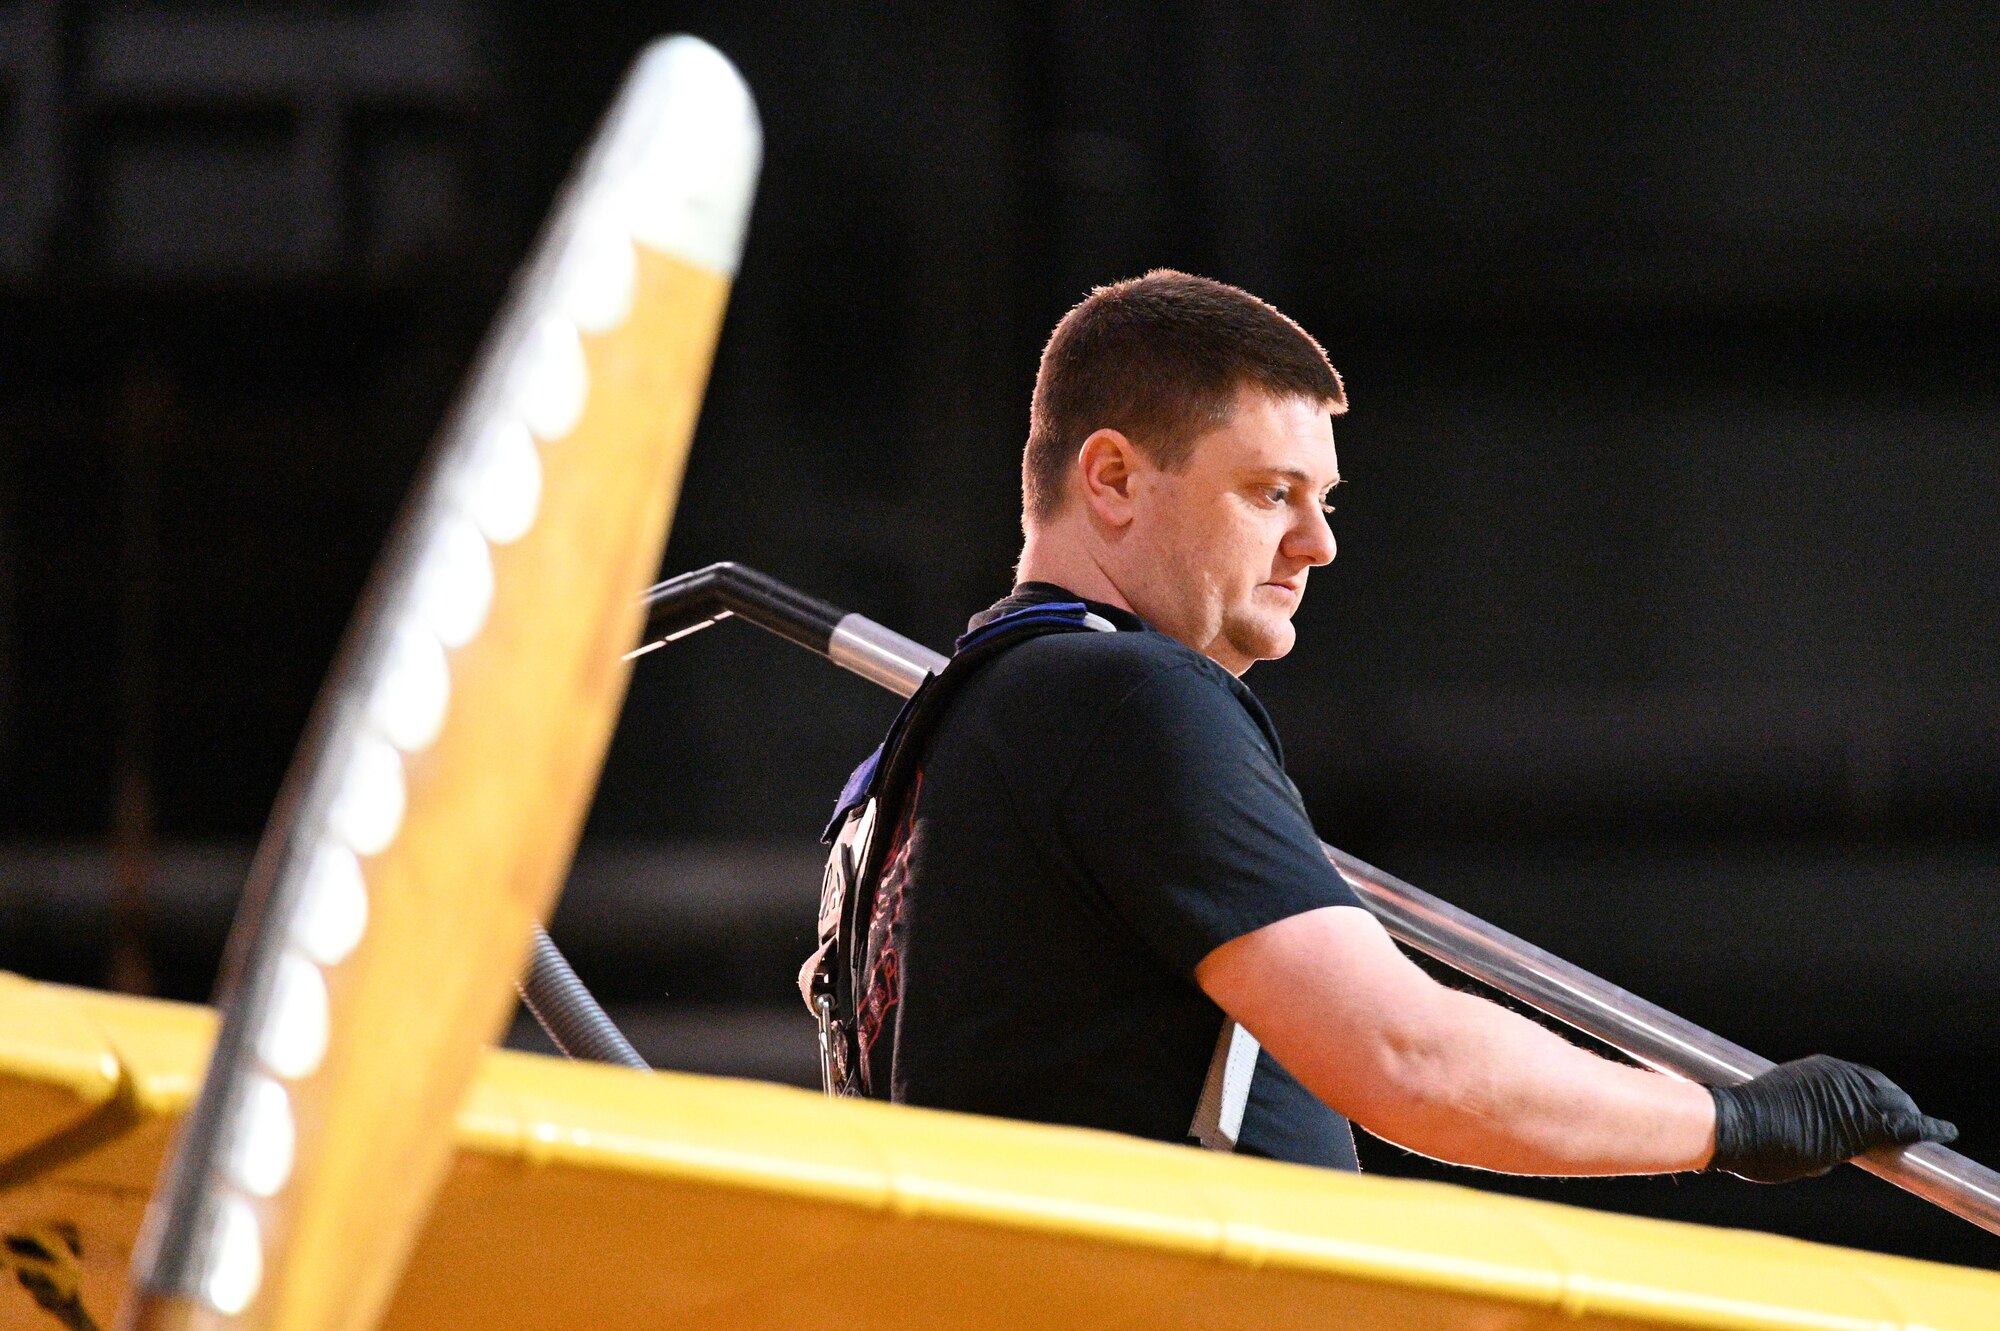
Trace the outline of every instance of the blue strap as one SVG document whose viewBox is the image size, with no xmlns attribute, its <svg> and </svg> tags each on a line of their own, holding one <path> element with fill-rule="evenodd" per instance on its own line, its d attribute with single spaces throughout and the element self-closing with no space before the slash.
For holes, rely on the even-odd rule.
<svg viewBox="0 0 2000 1331">
<path fill-rule="evenodd" d="M 845 783 L 831 819 L 822 834 L 822 842 L 830 844 L 834 839 L 842 822 L 850 811 L 864 802 L 873 783 L 884 752 L 885 745 L 878 745 L 854 770 Z"/>
<path fill-rule="evenodd" d="M 1051 602 L 1032 605 L 1000 616 L 960 636 L 954 644 L 955 652 L 963 652 L 995 636 L 1002 631 L 1038 623 L 1081 623 L 1089 613 L 1087 605 L 1080 602 Z"/>
<path fill-rule="evenodd" d="M 954 645 L 955 653 L 962 653 L 992 640 L 1001 634 L 1044 625 L 1063 626 L 1081 624 L 1089 613 L 1087 606 L 1081 601 L 1044 603 L 1028 606 L 1000 616 L 959 637 Z M 848 814 L 872 796 L 885 751 L 901 727 L 915 699 L 913 695 L 890 727 L 889 736 L 855 768 L 844 785 L 834 811 L 822 834 L 822 841 L 831 845 Z"/>
</svg>

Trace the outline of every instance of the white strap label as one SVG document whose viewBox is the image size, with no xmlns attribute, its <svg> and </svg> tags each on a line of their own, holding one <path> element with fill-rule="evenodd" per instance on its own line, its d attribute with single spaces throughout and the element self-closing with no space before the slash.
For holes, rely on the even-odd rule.
<svg viewBox="0 0 2000 1331">
<path fill-rule="evenodd" d="M 1233 1151 L 1237 1144 L 1260 1049 L 1259 1041 L 1240 1025 L 1225 1019 L 1198 1103 L 1190 1135 L 1208 1150 Z"/>
</svg>

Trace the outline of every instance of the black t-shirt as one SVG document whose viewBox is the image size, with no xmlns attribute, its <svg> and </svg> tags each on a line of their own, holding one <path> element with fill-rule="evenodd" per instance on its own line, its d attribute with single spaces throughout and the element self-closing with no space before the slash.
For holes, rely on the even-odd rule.
<svg viewBox="0 0 2000 1331">
<path fill-rule="evenodd" d="M 1215 947 L 1263 926 L 1318 907 L 1360 904 L 1326 860 L 1283 761 L 1271 720 L 1249 690 L 1223 668 L 1118 608 L 1089 603 L 1121 631 L 1052 633 L 1007 648 L 963 683 L 926 743 L 884 862 L 869 939 L 858 1030 L 868 1093 L 918 1105 L 1111 1130 L 1168 1141 L 1185 1141 L 1224 1016 L 1193 980 L 1194 967 Z M 1316 1099 L 1266 1053 L 1261 1053 L 1237 1147 L 1242 1152 L 1320 1166 L 1357 1167 L 1348 1122 Z M 1027 604 L 1080 599 L 1050 584 L 1029 583 L 973 621 L 974 627 Z"/>
</svg>

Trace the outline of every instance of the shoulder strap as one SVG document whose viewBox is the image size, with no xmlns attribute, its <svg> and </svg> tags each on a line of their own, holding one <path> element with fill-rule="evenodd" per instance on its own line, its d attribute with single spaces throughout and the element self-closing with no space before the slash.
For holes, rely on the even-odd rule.
<svg viewBox="0 0 2000 1331">
<path fill-rule="evenodd" d="M 866 931 L 872 918 L 879 879 L 901 809 L 902 798 L 923 751 L 924 744 L 956 692 L 976 671 L 1013 645 L 1052 633 L 1090 631 L 1089 619 L 1105 623 L 1080 601 L 1035 604 L 999 617 L 960 637 L 945 670 L 927 679 L 905 705 L 878 751 L 863 767 L 873 766 L 858 800 L 874 803 L 874 814 L 865 845 L 857 848 L 854 874 L 839 917 L 835 1003 L 837 1012 L 848 1017 L 858 1012 L 861 974 L 866 952 Z M 847 815 L 836 813 L 836 823 Z"/>
<path fill-rule="evenodd" d="M 934 724 L 948 698 L 976 669 L 1012 645 L 1044 634 L 1086 630 L 1115 631 L 1114 626 L 1079 601 L 1035 604 L 1003 615 L 961 636 L 954 644 L 954 654 L 940 674 L 928 676 L 900 709 L 882 743 L 851 772 L 821 839 L 832 845 L 847 815 L 867 800 L 884 794 L 890 775 L 888 759 L 906 747 L 920 747 L 921 734 Z"/>
<path fill-rule="evenodd" d="M 883 742 L 854 770 L 843 789 L 822 839 L 831 847 L 822 884 L 817 948 L 801 968 L 800 992 L 818 1024 L 822 1079 L 829 1094 L 861 1094 L 861 1076 L 857 1032 L 861 972 L 879 878 L 907 787 L 926 738 L 957 689 L 981 666 L 1020 641 L 1051 633 L 1114 628 L 1081 602 L 1055 602 L 1027 606 L 978 627 L 957 640 L 955 654 L 940 673 L 927 677 L 899 711 Z"/>
<path fill-rule="evenodd" d="M 900 796 L 927 736 L 955 692 L 979 667 L 1018 642 L 1050 633 L 1117 630 L 1080 601 L 1036 604 L 1001 616 L 961 636 L 944 671 L 927 679 L 900 711 L 883 743 L 854 771 L 843 790 L 824 839 L 833 845 L 822 902 L 820 947 L 801 974 L 801 989 L 820 1022 L 822 1076 L 829 1094 L 855 1092 L 859 1071 L 853 1032 L 867 939 L 862 935 L 873 915 L 876 886 L 900 810 Z M 1259 1043 L 1245 1028 L 1225 1017 L 1188 1135 L 1207 1150 L 1234 1151 L 1239 1136 L 1260 1051 Z"/>
</svg>

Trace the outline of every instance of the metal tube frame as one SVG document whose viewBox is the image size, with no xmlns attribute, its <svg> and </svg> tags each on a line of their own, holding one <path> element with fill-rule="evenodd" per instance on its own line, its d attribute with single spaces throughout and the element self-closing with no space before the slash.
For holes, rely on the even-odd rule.
<svg viewBox="0 0 2000 1331">
<path fill-rule="evenodd" d="M 1323 842 L 1329 860 L 1394 938 L 1611 1046 L 1653 1069 L 1707 1085 L 1743 1082 L 1774 1066 L 1770 1061 Z M 862 616 L 841 611 L 741 565 L 721 563 L 662 582 L 646 592 L 647 634 L 642 653 L 735 614 L 905 697 L 913 693 L 927 675 L 943 670 L 947 658 Z M 1873 1151 L 1853 1164 L 1992 1233 L 2000 1234 L 2000 1174 L 1940 1144 L 1922 1144 Z"/>
</svg>

